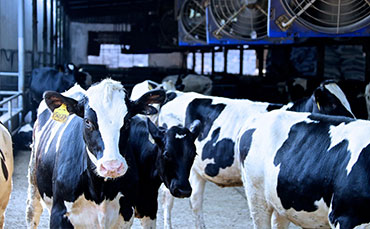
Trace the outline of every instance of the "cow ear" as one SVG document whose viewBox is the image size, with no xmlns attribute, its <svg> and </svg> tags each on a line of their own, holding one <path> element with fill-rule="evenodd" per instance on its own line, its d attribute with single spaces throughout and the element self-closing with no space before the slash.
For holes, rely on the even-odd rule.
<svg viewBox="0 0 370 229">
<path fill-rule="evenodd" d="M 189 129 L 192 134 L 194 140 L 198 137 L 201 129 L 201 122 L 198 120 L 194 120 L 191 124 L 189 128 Z"/>
<path fill-rule="evenodd" d="M 139 114 L 150 115 L 155 114 L 159 111 L 152 106 L 148 104 L 162 104 L 166 99 L 166 94 L 164 90 L 160 89 L 155 89 L 157 90 L 152 90 L 148 92 L 143 95 L 138 99 L 134 101 L 132 105 L 133 110 L 132 112 L 135 116 L 135 114 Z"/>
<path fill-rule="evenodd" d="M 84 117 L 84 109 L 83 105 L 76 100 L 72 99 L 73 98 L 66 97 L 59 93 L 54 91 L 46 91 L 43 96 L 48 107 L 52 112 L 63 104 L 65 104 L 69 113 L 73 113 L 77 115 L 77 116 Z"/>
<path fill-rule="evenodd" d="M 160 145 L 162 144 L 164 136 L 164 132 L 157 127 L 148 117 L 147 120 L 147 124 L 150 135 L 151 135 L 156 143 Z"/>
<path fill-rule="evenodd" d="M 322 87 L 318 87 L 314 92 L 313 95 L 315 99 L 315 103 L 314 105 L 319 112 L 323 106 L 327 105 L 328 101 L 327 96 L 325 96 L 324 90 L 326 90 Z"/>
</svg>

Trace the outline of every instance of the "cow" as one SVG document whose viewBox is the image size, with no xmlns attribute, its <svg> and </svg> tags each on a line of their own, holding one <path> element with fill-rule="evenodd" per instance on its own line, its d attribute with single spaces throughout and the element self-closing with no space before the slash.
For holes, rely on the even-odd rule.
<svg viewBox="0 0 370 229">
<path fill-rule="evenodd" d="M 76 83 L 77 83 L 86 90 L 92 83 L 90 74 L 81 70 L 83 69 L 76 67 L 73 63 L 69 63 L 64 66 L 60 66 L 56 68 L 49 67 L 45 67 L 33 69 L 31 76 L 30 85 L 30 93 L 32 117 L 32 121 L 34 122 L 36 118 L 36 110 L 39 104 L 43 98 L 43 93 L 48 90 L 60 92 L 64 92 L 70 88 Z"/>
<path fill-rule="evenodd" d="M 349 103 L 345 95 L 339 86 L 332 80 L 326 80 L 320 84 L 320 86 L 315 89 L 313 93 L 310 97 L 303 98 L 294 102 L 287 106 L 287 110 L 300 112 L 304 111 L 306 112 L 327 114 L 343 116 L 356 118 L 352 111 Z"/>
<path fill-rule="evenodd" d="M 4 224 L 4 215 L 10 196 L 12 189 L 12 185 L 13 163 L 13 151 L 11 135 L 4 125 L 0 121 L 0 161 L 1 165 L 0 180 L 0 188 L 1 186 L 0 193 L 0 228 L 3 228 Z"/>
<path fill-rule="evenodd" d="M 240 165 L 242 178 L 247 197 L 254 228 L 287 228 L 290 221 L 303 228 L 368 228 L 370 224 L 370 214 L 368 208 L 370 201 L 369 191 L 370 187 L 369 173 L 370 161 L 370 139 L 368 135 L 370 131 L 370 122 L 365 120 L 358 120 L 341 116 L 330 116 L 319 114 L 301 113 L 278 110 L 252 117 L 243 125 L 238 137 L 236 148 Z"/>
<path fill-rule="evenodd" d="M 129 144 L 133 150 L 137 164 L 139 178 L 138 199 L 135 205 L 136 217 L 141 219 L 141 223 L 144 228 L 156 228 L 156 217 L 158 206 L 157 202 L 158 196 L 158 190 L 162 182 L 168 188 L 173 196 L 180 198 L 189 197 L 192 190 L 188 179 L 190 172 L 196 153 L 194 142 L 198 135 L 200 128 L 200 124 L 199 120 L 195 120 L 192 124 L 189 129 L 181 126 L 173 126 L 168 129 L 164 127 L 159 128 L 148 119 L 146 123 L 144 119 L 138 117 L 133 117 L 131 125 L 130 136 L 136 136 L 129 139 Z"/>
<path fill-rule="evenodd" d="M 278 108 L 283 109 L 294 108 L 296 106 L 285 106 L 260 102 L 253 102 L 249 100 L 238 100 L 212 96 L 207 96 L 195 93 L 170 92 L 175 98 L 163 105 L 159 113 L 158 125 L 164 125 L 171 126 L 181 124 L 187 126 L 196 119 L 200 120 L 201 124 L 201 128 L 199 136 L 196 141 L 197 153 L 190 175 L 190 183 L 193 189 L 190 199 L 191 207 L 196 219 L 196 228 L 205 228 L 202 210 L 203 195 L 206 181 L 210 181 L 222 187 L 237 186 L 241 186 L 242 182 L 238 165 L 238 161 L 234 147 L 239 132 L 242 125 L 251 115 L 264 113 Z M 310 102 L 312 106 L 300 106 L 300 111 L 313 112 L 329 112 L 330 115 L 339 110 L 345 110 L 351 108 L 342 105 L 346 103 L 343 96 L 334 94 L 338 100 L 330 100 L 336 102 L 336 109 L 332 109 L 330 105 L 324 99 L 323 103 L 317 99 L 331 97 L 329 96 L 312 96 L 304 101 L 315 100 Z M 164 203 L 164 216 L 165 228 L 171 228 L 171 210 L 173 203 L 173 198 L 170 194 L 165 192 Z M 336 84 L 330 82 L 330 85 L 317 90 L 313 93 L 329 93 L 331 94 L 340 90 Z M 346 114 L 352 117 L 350 110 Z M 327 90 L 328 87 L 334 90 Z"/>
<path fill-rule="evenodd" d="M 166 81 L 160 84 L 150 80 L 146 80 L 144 81 L 139 83 L 134 86 L 131 92 L 130 99 L 134 100 L 138 98 L 145 93 L 153 89 L 162 89 L 166 91 L 173 91 L 176 89 L 174 84 L 170 81 Z M 158 115 L 155 114 L 148 117 L 157 125 L 158 123 Z M 154 105 L 153 105 L 156 109 L 160 109 L 160 105 L 156 104 Z M 144 118 L 144 116 L 141 117 Z"/>
<path fill-rule="evenodd" d="M 97 228 L 129 228 L 132 224 L 134 213 L 134 206 L 137 199 L 138 177 L 136 161 L 129 143 L 131 122 L 132 117 L 139 113 L 148 115 L 156 112 L 155 108 L 148 104 L 161 103 L 165 100 L 165 94 L 163 90 L 152 90 L 134 101 L 129 100 L 128 96 L 121 83 L 110 79 L 106 79 L 92 86 L 86 91 L 80 88 L 73 88 L 63 95 L 53 91 L 47 91 L 44 95 L 44 101 L 40 105 L 37 119 L 34 126 L 32 150 L 28 174 L 29 182 L 26 215 L 27 227 L 32 228 L 37 227 L 42 210 L 41 201 L 48 207 L 50 214 L 50 228 L 92 227 Z"/>
<path fill-rule="evenodd" d="M 175 86 L 177 90 L 187 92 L 196 92 L 201 94 L 210 95 L 211 95 L 213 86 L 212 80 L 208 77 L 203 75 L 187 74 L 185 75 L 172 75 L 165 77 L 162 81 L 162 83 L 168 82 L 172 82 Z"/>
</svg>

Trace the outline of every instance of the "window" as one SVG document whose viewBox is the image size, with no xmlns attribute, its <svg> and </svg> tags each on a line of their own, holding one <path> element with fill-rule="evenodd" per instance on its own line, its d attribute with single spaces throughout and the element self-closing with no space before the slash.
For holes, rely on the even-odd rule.
<svg viewBox="0 0 370 229">
<path fill-rule="evenodd" d="M 139 67 L 147 67 L 149 62 L 148 60 L 150 55 L 146 54 L 122 54 L 121 51 L 122 46 L 121 45 L 111 44 L 101 44 L 100 47 L 100 55 L 98 56 L 88 56 L 88 63 L 91 64 L 102 64 L 106 65 L 110 68 L 120 68 L 118 67 L 128 68 L 136 66 Z"/>
<path fill-rule="evenodd" d="M 257 71 L 256 70 L 256 54 L 255 50 L 244 50 L 243 57 L 243 75 L 255 75 Z"/>
</svg>

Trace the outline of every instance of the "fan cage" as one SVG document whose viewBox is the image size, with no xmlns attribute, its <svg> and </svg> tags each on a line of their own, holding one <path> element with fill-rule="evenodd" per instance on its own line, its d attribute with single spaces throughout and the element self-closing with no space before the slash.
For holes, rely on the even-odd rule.
<svg viewBox="0 0 370 229">
<path fill-rule="evenodd" d="M 206 17 L 205 8 L 201 4 L 201 0 L 186 0 L 183 4 L 180 10 L 180 17 L 181 27 L 185 30 L 185 34 L 182 38 L 182 40 L 187 41 L 197 41 L 201 43 L 206 43 L 207 39 L 206 34 Z"/>
<path fill-rule="evenodd" d="M 318 32 L 332 34 L 340 34 L 353 32 L 370 25 L 370 4 L 369 0 L 315 0 L 317 1 L 309 0 L 280 0 L 285 10 L 285 11 L 289 13 L 291 17 L 297 16 L 298 13 L 302 11 L 302 14 L 298 15 L 297 21 L 308 28 Z M 310 6 L 305 10 L 304 11 L 305 6 Z"/>
<path fill-rule="evenodd" d="M 265 0 L 256 2 L 263 2 L 259 5 L 262 10 L 258 9 L 255 5 L 245 5 L 246 1 L 242 0 L 210 0 L 210 11 L 214 22 L 219 29 L 220 30 L 212 31 L 214 36 L 218 37 L 217 31 L 222 35 L 226 35 L 229 37 L 247 41 L 251 40 L 262 39 L 267 36 L 267 16 L 263 13 L 267 11 L 267 1 Z"/>
</svg>

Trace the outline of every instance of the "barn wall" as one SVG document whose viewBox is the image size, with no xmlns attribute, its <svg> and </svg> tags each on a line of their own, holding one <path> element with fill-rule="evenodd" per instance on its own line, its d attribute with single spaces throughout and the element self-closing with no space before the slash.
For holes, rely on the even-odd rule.
<svg viewBox="0 0 370 229">
<path fill-rule="evenodd" d="M 149 57 L 149 66 L 157 67 L 176 68 L 181 68 L 183 57 L 184 56 L 180 53 L 175 52 L 175 53 L 155 54 L 150 54 Z"/>
<path fill-rule="evenodd" d="M 116 26 L 113 24 L 107 24 L 85 23 L 71 22 L 70 29 L 71 51 L 71 61 L 77 65 L 84 64 L 88 63 L 87 51 L 88 41 L 88 32 L 91 31 L 97 32 L 99 31 L 103 32 L 110 31 L 117 31 L 120 27 Z M 173 53 L 167 54 L 149 54 L 149 66 L 158 67 L 163 67 L 180 68 L 182 61 L 182 57 L 181 53 Z"/>
<path fill-rule="evenodd" d="M 0 3 L 0 71 L 18 71 L 18 1 L 14 0 L 1 0 Z M 32 0 L 24 0 L 25 8 L 25 14 L 24 18 L 25 28 L 25 49 L 26 53 L 25 56 L 25 68 L 26 72 L 32 70 L 31 56 L 32 50 Z M 43 31 L 43 0 L 37 0 L 38 22 L 38 52 L 43 52 L 43 47 L 42 35 Z M 49 53 L 49 44 L 50 40 L 49 36 L 50 26 L 49 20 L 50 10 L 50 0 L 46 0 L 48 4 L 48 45 L 47 49 Z M 42 61 L 41 56 L 39 61 Z"/>
<path fill-rule="evenodd" d="M 71 60 L 74 64 L 78 65 L 83 64 L 87 64 L 88 62 L 87 54 L 88 36 L 88 32 L 91 31 L 114 31 L 114 25 L 112 24 L 101 24 L 85 23 L 71 22 L 70 27 L 71 54 Z"/>
</svg>

